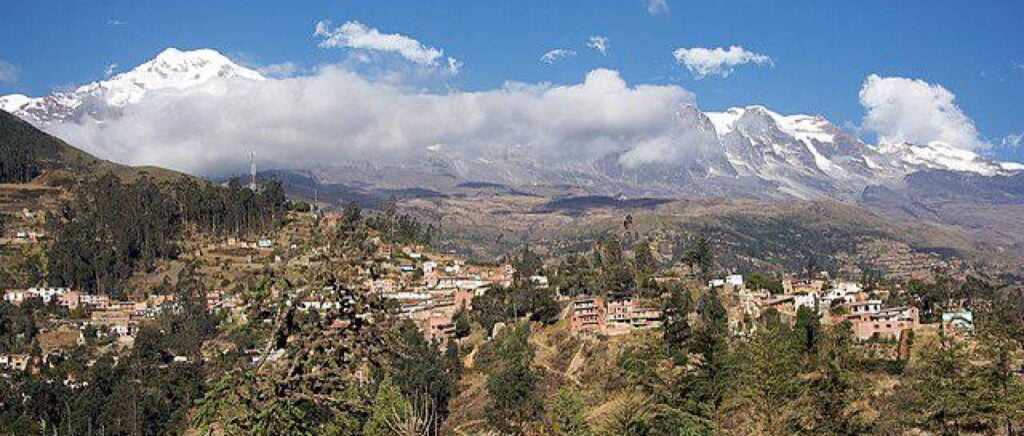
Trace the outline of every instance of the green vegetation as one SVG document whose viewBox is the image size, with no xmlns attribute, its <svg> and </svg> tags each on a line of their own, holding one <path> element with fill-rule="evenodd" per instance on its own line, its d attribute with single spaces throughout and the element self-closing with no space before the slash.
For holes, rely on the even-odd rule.
<svg viewBox="0 0 1024 436">
<path fill-rule="evenodd" d="M 203 234 L 243 236 L 260 234 L 278 227 L 286 210 L 284 192 L 279 182 L 266 182 L 255 192 L 241 186 L 237 179 L 230 181 L 226 188 L 185 179 L 173 185 L 160 186 L 145 176 L 133 183 L 125 183 L 110 173 L 82 184 L 75 192 L 73 200 L 63 206 L 59 214 L 49 218 L 50 232 L 54 237 L 47 258 L 48 281 L 52 284 L 72 286 L 90 292 L 104 291 L 117 295 L 120 286 L 137 268 L 148 269 L 156 259 L 175 258 L 179 249 L 178 239 L 189 229 Z"/>
</svg>

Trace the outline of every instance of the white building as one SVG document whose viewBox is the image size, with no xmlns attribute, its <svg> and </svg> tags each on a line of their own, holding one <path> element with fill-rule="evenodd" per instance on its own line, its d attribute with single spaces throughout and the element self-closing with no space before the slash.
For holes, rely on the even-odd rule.
<svg viewBox="0 0 1024 436">
<path fill-rule="evenodd" d="M 728 275 L 725 279 L 725 283 L 733 286 L 740 287 L 744 284 L 743 276 L 738 274 Z"/>
<path fill-rule="evenodd" d="M 852 315 L 873 314 L 878 314 L 882 309 L 882 300 L 868 300 L 861 302 L 850 303 L 850 311 Z"/>
<path fill-rule="evenodd" d="M 48 303 L 60 296 L 65 294 L 71 290 L 66 287 L 55 287 L 37 288 L 33 287 L 28 289 L 27 292 L 31 293 L 36 296 L 42 299 L 44 303 Z"/>
</svg>

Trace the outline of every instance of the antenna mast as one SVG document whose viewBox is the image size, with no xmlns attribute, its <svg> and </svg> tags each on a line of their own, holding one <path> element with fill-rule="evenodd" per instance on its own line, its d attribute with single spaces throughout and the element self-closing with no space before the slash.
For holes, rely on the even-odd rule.
<svg viewBox="0 0 1024 436">
<path fill-rule="evenodd" d="M 251 178 L 250 181 L 250 186 L 249 186 L 251 190 L 256 190 L 257 185 L 256 180 L 256 172 L 255 155 L 254 150 L 250 150 L 250 174 Z"/>
<path fill-rule="evenodd" d="M 313 185 L 313 191 L 314 197 L 312 207 L 312 211 L 316 214 L 317 205 L 318 201 L 318 185 L 317 180 L 314 175 L 311 169 L 307 169 L 307 173 L 311 180 Z"/>
</svg>

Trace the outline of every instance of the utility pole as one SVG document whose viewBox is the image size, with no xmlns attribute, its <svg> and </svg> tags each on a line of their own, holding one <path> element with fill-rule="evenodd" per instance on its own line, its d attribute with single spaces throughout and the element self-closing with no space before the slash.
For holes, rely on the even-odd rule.
<svg viewBox="0 0 1024 436">
<path fill-rule="evenodd" d="M 311 209 L 316 216 L 317 214 L 318 192 L 318 185 L 317 180 L 314 175 L 311 169 L 307 169 L 307 172 L 313 186 L 313 192 L 314 196 L 313 203 Z"/>
<path fill-rule="evenodd" d="M 250 150 L 250 182 L 249 186 L 251 190 L 255 191 L 257 186 L 256 179 L 256 172 L 255 155 L 254 150 Z"/>
</svg>

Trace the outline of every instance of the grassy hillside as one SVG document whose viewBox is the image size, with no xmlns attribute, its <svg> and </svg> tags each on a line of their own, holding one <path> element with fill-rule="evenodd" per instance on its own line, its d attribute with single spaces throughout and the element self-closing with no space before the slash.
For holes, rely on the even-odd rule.
<svg viewBox="0 0 1024 436">
<path fill-rule="evenodd" d="M 838 253 L 855 253 L 862 244 L 879 241 L 903 244 L 923 253 L 936 253 L 941 257 L 952 256 L 996 266 L 1000 270 L 1014 271 L 1021 264 L 1018 256 L 989 242 L 979 242 L 953 226 L 884 216 L 860 206 L 831 201 L 770 203 L 751 200 L 704 198 L 654 202 L 592 201 L 549 200 L 543 197 L 487 193 L 462 197 L 418 198 L 401 201 L 403 206 L 416 211 L 442 229 L 441 244 L 444 248 L 463 251 L 467 254 L 486 258 L 499 256 L 527 243 L 541 251 L 555 254 L 583 250 L 608 232 L 619 232 L 627 243 L 649 238 L 657 246 L 663 260 L 676 259 L 697 234 L 707 235 L 717 242 L 716 256 L 726 268 L 800 270 L 809 257 L 815 257 L 827 267 Z M 631 222 L 626 230 L 627 216 Z"/>
<path fill-rule="evenodd" d="M 147 175 L 156 181 L 171 180 L 188 176 L 182 173 L 157 167 L 131 167 L 104 160 L 78 149 L 57 138 L 46 133 L 13 115 L 0 110 L 0 155 L 5 158 L 0 164 L 0 183 L 26 183 L 41 177 L 40 182 L 53 182 L 69 175 L 81 177 L 86 175 L 96 176 L 111 172 L 126 181 L 131 181 L 143 175 Z"/>
</svg>

